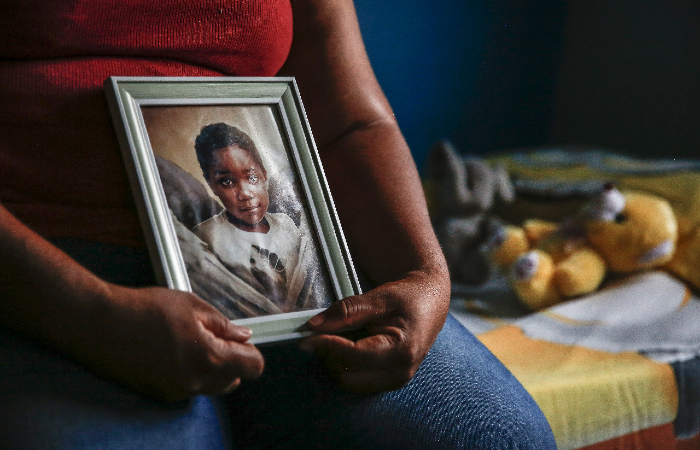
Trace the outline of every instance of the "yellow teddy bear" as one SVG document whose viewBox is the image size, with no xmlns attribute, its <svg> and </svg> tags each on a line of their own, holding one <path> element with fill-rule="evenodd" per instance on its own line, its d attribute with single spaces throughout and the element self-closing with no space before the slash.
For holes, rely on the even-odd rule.
<svg viewBox="0 0 700 450">
<path fill-rule="evenodd" d="M 680 228 L 670 204 L 662 198 L 638 192 L 621 192 L 613 185 L 607 184 L 602 193 L 586 205 L 577 216 L 558 224 L 536 220 L 526 221 L 522 227 L 506 226 L 497 232 L 490 244 L 490 255 L 496 266 L 509 269 L 512 286 L 522 302 L 532 310 L 538 310 L 558 303 L 566 299 L 592 292 L 598 288 L 608 272 L 626 273 L 655 268 L 663 268 L 696 287 L 700 286 L 700 235 L 696 227 Z"/>
</svg>

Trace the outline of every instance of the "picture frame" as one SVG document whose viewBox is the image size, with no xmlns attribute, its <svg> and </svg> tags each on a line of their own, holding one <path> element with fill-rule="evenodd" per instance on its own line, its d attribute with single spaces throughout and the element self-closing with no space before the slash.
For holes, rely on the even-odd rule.
<svg viewBox="0 0 700 450">
<path fill-rule="evenodd" d="M 310 334 L 305 321 L 339 299 L 362 293 L 294 78 L 275 77 L 110 77 L 103 83 L 158 284 L 199 295 L 236 323 L 253 329 L 252 343 L 258 345 L 294 340 Z"/>
</svg>

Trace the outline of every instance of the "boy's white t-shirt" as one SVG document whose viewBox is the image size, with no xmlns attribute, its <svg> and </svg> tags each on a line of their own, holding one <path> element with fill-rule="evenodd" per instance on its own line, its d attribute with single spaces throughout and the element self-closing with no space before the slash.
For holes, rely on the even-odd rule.
<svg viewBox="0 0 700 450">
<path fill-rule="evenodd" d="M 241 230 L 228 221 L 227 213 L 225 209 L 221 213 L 196 226 L 193 231 L 199 238 L 210 246 L 210 250 L 233 272 L 269 298 L 279 304 L 282 300 L 271 298 L 270 287 L 266 289 L 260 281 L 260 276 L 256 277 L 253 269 L 260 266 L 267 257 L 275 271 L 282 273 L 284 267 L 284 277 L 275 277 L 273 289 L 288 291 L 291 285 L 304 284 L 308 268 L 299 266 L 306 258 L 302 258 L 306 245 L 306 238 L 290 217 L 282 213 L 266 213 L 265 217 L 270 227 L 268 233 L 249 232 Z M 275 263 L 275 257 L 269 258 L 273 252 L 279 262 Z M 284 281 L 288 286 L 281 286 Z M 257 262 L 251 264 L 251 259 Z M 286 303 L 293 300 L 285 300 Z"/>
</svg>

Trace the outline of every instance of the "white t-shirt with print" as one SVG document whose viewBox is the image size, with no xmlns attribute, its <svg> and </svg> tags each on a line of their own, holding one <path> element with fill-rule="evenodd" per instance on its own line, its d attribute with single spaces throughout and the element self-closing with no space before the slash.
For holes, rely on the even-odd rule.
<svg viewBox="0 0 700 450">
<path fill-rule="evenodd" d="M 269 231 L 265 233 L 243 231 L 229 222 L 225 209 L 221 213 L 196 226 L 193 230 L 198 237 L 210 246 L 210 250 L 235 274 L 242 278 L 260 292 L 285 310 L 293 310 L 298 293 L 305 282 L 308 270 L 304 255 L 307 251 L 307 239 L 288 215 L 280 213 L 268 213 L 264 216 L 269 225 Z"/>
</svg>

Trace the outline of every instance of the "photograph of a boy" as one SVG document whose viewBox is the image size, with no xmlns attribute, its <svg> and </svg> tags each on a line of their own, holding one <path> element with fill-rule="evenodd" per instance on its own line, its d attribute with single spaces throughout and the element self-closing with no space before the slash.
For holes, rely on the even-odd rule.
<svg viewBox="0 0 700 450">
<path fill-rule="evenodd" d="M 304 305 L 316 303 L 310 296 L 318 295 L 318 265 L 308 238 L 287 214 L 269 212 L 268 174 L 259 152 L 251 138 L 237 127 L 224 123 L 216 123 L 205 126 L 196 138 L 194 145 L 198 162 L 205 180 L 224 208 L 220 213 L 194 227 L 193 232 L 203 241 L 228 269 L 286 312 L 304 309 Z"/>
</svg>

